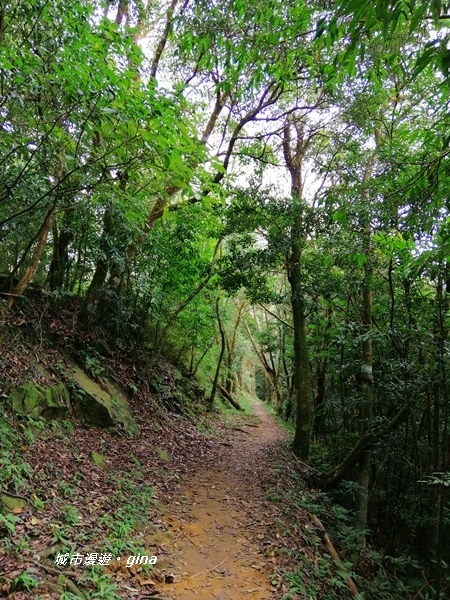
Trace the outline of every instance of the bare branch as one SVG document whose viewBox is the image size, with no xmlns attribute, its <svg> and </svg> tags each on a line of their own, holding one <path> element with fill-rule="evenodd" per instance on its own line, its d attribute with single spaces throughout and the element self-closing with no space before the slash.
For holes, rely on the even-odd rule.
<svg viewBox="0 0 450 600">
<path fill-rule="evenodd" d="M 153 78 L 156 76 L 157 71 L 161 57 L 167 43 L 168 37 L 172 26 L 174 13 L 178 0 L 172 0 L 166 14 L 166 22 L 164 30 L 162 35 L 155 50 L 150 70 L 150 77 Z"/>
<path fill-rule="evenodd" d="M 261 303 L 259 303 L 259 307 L 260 306 L 269 314 L 275 318 L 284 325 L 291 329 L 294 329 L 292 325 L 288 323 L 280 317 L 274 313 L 269 309 Z"/>
</svg>

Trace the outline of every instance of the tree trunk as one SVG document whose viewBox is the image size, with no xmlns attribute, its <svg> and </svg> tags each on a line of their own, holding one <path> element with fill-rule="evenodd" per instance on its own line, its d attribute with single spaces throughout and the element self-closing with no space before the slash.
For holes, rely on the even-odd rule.
<svg viewBox="0 0 450 600">
<path fill-rule="evenodd" d="M 208 352 L 211 348 L 213 344 L 214 343 L 210 343 L 204 351 L 197 362 L 191 373 L 192 376 L 195 376 L 200 365 L 202 361 Z"/>
<path fill-rule="evenodd" d="M 308 513 L 308 516 L 312 522 L 316 525 L 320 533 L 320 536 L 326 548 L 328 553 L 337 565 L 343 568 L 343 564 L 341 559 L 330 539 L 322 523 L 318 517 L 314 514 Z M 355 596 L 359 596 L 359 592 L 357 587 L 350 575 L 350 574 L 345 573 L 345 578 L 351 594 Z"/>
<path fill-rule="evenodd" d="M 191 293 L 169 316 L 156 344 L 153 349 L 153 353 L 154 357 L 157 357 L 164 345 L 168 332 L 175 322 L 177 317 L 203 289 L 214 275 L 217 253 L 221 245 L 221 240 L 219 240 L 216 245 L 211 262 L 210 270 L 207 275 L 197 286 Z"/>
<path fill-rule="evenodd" d="M 238 410 L 242 411 L 243 409 L 240 405 L 232 396 L 228 391 L 226 388 L 219 384 L 218 387 L 223 396 L 229 401 L 236 410 Z"/>
<path fill-rule="evenodd" d="M 233 383 L 233 361 L 234 357 L 232 352 L 231 347 L 226 331 L 224 331 L 225 337 L 227 355 L 226 362 L 226 369 L 225 388 L 231 395 Z"/>
<path fill-rule="evenodd" d="M 313 429 L 315 438 L 325 433 L 325 404 L 326 382 L 326 375 L 327 359 L 323 358 L 318 361 L 317 368 L 317 390 L 315 402 L 314 417 L 314 424 Z"/>
<path fill-rule="evenodd" d="M 300 118 L 292 117 L 284 124 L 283 148 L 285 163 L 291 177 L 291 183 L 292 199 L 296 213 L 291 233 L 291 245 L 287 268 L 289 281 L 291 289 L 291 303 L 293 316 L 294 338 L 294 375 L 296 395 L 296 427 L 293 445 L 293 452 L 304 461 L 308 461 L 312 426 L 312 412 L 309 363 L 308 358 L 305 307 L 301 277 L 301 260 L 303 247 L 306 243 L 306 230 L 303 215 L 302 197 L 303 193 L 303 181 L 302 168 L 306 153 L 312 138 L 305 136 L 305 124 Z M 291 139 L 291 128 L 293 128 L 296 136 L 294 140 Z"/>
<path fill-rule="evenodd" d="M 360 222 L 362 229 L 363 241 L 363 247 L 366 258 L 364 265 L 364 271 L 362 295 L 362 331 L 363 335 L 362 348 L 362 362 L 360 376 L 360 383 L 362 398 L 360 413 L 360 435 L 364 436 L 369 429 L 373 411 L 373 378 L 372 329 L 372 301 L 373 255 L 372 234 L 370 212 L 370 196 L 368 186 L 372 174 L 376 153 L 376 148 L 371 154 L 368 160 L 362 181 L 363 189 L 361 195 L 361 211 Z M 359 485 L 356 497 L 356 527 L 361 531 L 365 531 L 367 528 L 369 497 L 370 469 L 371 465 L 369 446 L 361 455 L 358 471 L 358 481 Z M 375 137 L 377 144 L 380 136 L 375 131 Z"/>
<path fill-rule="evenodd" d="M 376 432 L 369 430 L 360 438 L 347 456 L 337 467 L 330 471 L 324 476 L 324 480 L 322 485 L 322 489 L 327 490 L 333 489 L 350 474 L 354 467 L 361 459 L 364 452 L 369 449 L 372 444 L 379 440 L 383 439 L 405 421 L 409 413 L 409 408 L 405 406 L 401 408 L 390 422 L 380 430 Z"/>
<path fill-rule="evenodd" d="M 54 219 L 53 230 L 53 255 L 49 270 L 49 285 L 51 292 L 60 289 L 64 286 L 64 282 L 69 262 L 69 253 L 68 255 L 69 244 L 74 240 L 74 234 L 70 227 L 69 211 L 64 212 L 63 224 L 58 232 L 57 218 Z"/>
<path fill-rule="evenodd" d="M 121 281 L 125 273 L 147 239 L 158 220 L 162 218 L 170 199 L 174 198 L 183 188 L 177 185 L 170 185 L 165 189 L 163 194 L 158 195 L 155 202 L 146 218 L 143 228 L 141 232 L 136 239 L 131 241 L 125 252 L 123 270 L 116 275 Z M 224 107 L 227 97 L 225 93 L 216 97 L 216 102 L 201 137 L 201 143 L 206 144 L 213 130 Z M 221 177 L 221 181 L 224 173 L 220 172 Z"/>
<path fill-rule="evenodd" d="M 214 380 L 209 402 L 210 406 L 210 409 L 212 409 L 217 389 L 219 385 L 219 379 L 221 367 L 222 362 L 226 347 L 225 338 L 224 332 L 220 315 L 220 310 L 219 306 L 220 300 L 220 296 L 218 296 L 216 300 L 216 311 L 221 339 L 221 349 L 218 361 Z"/>
<path fill-rule="evenodd" d="M 295 260 L 297 252 L 300 253 L 300 248 L 298 244 L 293 244 L 291 255 L 294 261 L 290 272 L 291 294 L 291 301 L 293 314 L 294 332 L 294 362 L 296 397 L 296 426 L 293 447 L 293 452 L 304 461 L 308 460 L 310 447 L 312 410 L 311 403 L 309 363 L 307 349 L 307 336 L 304 299 L 302 293 L 300 265 L 299 259 Z"/>
<path fill-rule="evenodd" d="M 366 261 L 363 288 L 363 331 L 362 354 L 362 363 L 360 377 L 360 382 L 362 397 L 362 402 L 360 412 L 360 435 L 363 437 L 369 428 L 372 417 L 373 407 L 373 364 L 371 330 L 372 330 L 372 271 L 371 262 L 372 258 L 369 253 Z M 370 464 L 370 451 L 368 447 L 363 453 L 360 460 L 358 472 L 358 480 L 359 486 L 356 498 L 356 525 L 359 530 L 363 531 L 367 529 L 369 494 Z"/>
<path fill-rule="evenodd" d="M 86 323 L 90 322 L 91 317 L 95 315 L 97 306 L 101 292 L 106 281 L 110 262 L 109 257 L 110 253 L 108 249 L 110 242 L 109 238 L 113 233 L 113 211 L 112 206 L 107 206 L 104 213 L 103 220 L 103 226 L 102 237 L 100 242 L 99 255 L 94 273 L 81 310 L 81 320 Z"/>
<path fill-rule="evenodd" d="M 22 296 L 27 288 L 39 265 L 47 240 L 48 234 L 51 228 L 55 213 L 54 205 L 52 206 L 48 212 L 39 234 L 38 240 L 29 264 L 24 274 L 13 291 L 8 304 L 9 309 L 13 307 L 18 297 Z"/>
</svg>

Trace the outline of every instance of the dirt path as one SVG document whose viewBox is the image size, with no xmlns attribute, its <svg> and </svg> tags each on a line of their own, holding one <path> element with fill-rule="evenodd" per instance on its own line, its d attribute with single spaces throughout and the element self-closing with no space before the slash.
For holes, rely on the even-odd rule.
<svg viewBox="0 0 450 600">
<path fill-rule="evenodd" d="M 203 470 L 199 470 L 181 486 L 180 494 L 167 509 L 164 521 L 171 538 L 167 568 L 174 574 L 174 582 L 165 584 L 160 591 L 162 597 L 169 599 L 198 600 L 237 600 L 241 598 L 251 600 L 267 600 L 275 597 L 270 581 L 271 563 L 263 553 L 265 531 L 275 525 L 273 512 L 266 498 L 266 492 L 261 484 L 269 447 L 284 437 L 284 433 L 261 404 L 255 401 L 252 408 L 255 419 L 246 419 L 232 430 L 227 439 L 222 442 L 220 454 L 211 457 Z"/>
</svg>

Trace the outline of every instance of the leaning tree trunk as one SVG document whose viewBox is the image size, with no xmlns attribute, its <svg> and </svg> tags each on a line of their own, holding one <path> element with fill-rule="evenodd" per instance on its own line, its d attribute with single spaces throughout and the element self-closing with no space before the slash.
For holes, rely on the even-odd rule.
<svg viewBox="0 0 450 600">
<path fill-rule="evenodd" d="M 189 296 L 179 305 L 175 309 L 168 317 L 165 325 L 157 341 L 156 341 L 152 351 L 153 355 L 153 359 L 156 359 L 159 355 L 163 347 L 170 329 L 174 324 L 178 316 L 205 287 L 213 276 L 215 271 L 216 260 L 218 251 L 221 245 L 222 240 L 219 239 L 214 250 L 210 268 L 205 278 L 199 282 L 199 284 L 194 288 Z M 221 325 L 219 312 L 218 314 L 219 324 Z"/>
<path fill-rule="evenodd" d="M 13 307 L 18 297 L 22 296 L 27 288 L 36 272 L 42 257 L 47 242 L 47 238 L 55 218 L 57 199 L 56 195 L 59 190 L 59 186 L 63 178 L 65 162 L 65 157 L 64 150 L 60 148 L 58 154 L 58 163 L 54 175 L 55 183 L 53 189 L 55 196 L 51 204 L 48 209 L 45 219 L 42 225 L 37 238 L 37 242 L 30 261 L 22 277 L 13 291 L 8 304 L 9 309 Z"/>
<path fill-rule="evenodd" d="M 368 430 L 363 436 L 359 438 L 356 444 L 340 464 L 327 473 L 325 475 L 321 486 L 324 491 L 335 489 L 342 481 L 351 476 L 354 470 L 355 465 L 359 463 L 362 459 L 363 454 L 373 445 L 377 442 L 383 440 L 405 422 L 409 414 L 409 407 L 403 405 L 388 424 L 381 429 L 376 431 Z"/>
<path fill-rule="evenodd" d="M 27 288 L 39 265 L 47 240 L 48 234 L 51 228 L 55 212 L 54 205 L 49 210 L 40 231 L 36 246 L 33 253 L 30 261 L 22 277 L 13 291 L 8 304 L 9 308 L 13 307 L 18 297 L 22 296 Z"/>
</svg>

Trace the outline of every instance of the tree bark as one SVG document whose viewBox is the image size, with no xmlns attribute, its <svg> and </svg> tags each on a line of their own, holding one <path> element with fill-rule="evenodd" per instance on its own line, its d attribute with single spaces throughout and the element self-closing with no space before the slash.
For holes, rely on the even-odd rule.
<svg viewBox="0 0 450 600">
<path fill-rule="evenodd" d="M 233 386 L 234 377 L 233 376 L 233 365 L 235 357 L 235 349 L 238 329 L 246 302 L 243 300 L 238 308 L 238 313 L 233 329 L 233 333 L 230 342 L 226 337 L 227 353 L 227 366 L 226 387 L 227 391 L 231 394 Z"/>
<path fill-rule="evenodd" d="M 273 394 L 277 397 L 279 392 L 277 392 L 278 380 L 277 374 L 273 368 L 268 362 L 264 354 L 261 350 L 257 345 L 249 328 L 247 324 L 244 325 L 251 343 L 256 354 L 264 370 L 266 383 L 265 386 L 265 400 L 272 404 Z"/>
<path fill-rule="evenodd" d="M 290 277 L 291 289 L 291 300 L 293 313 L 294 331 L 294 363 L 296 394 L 296 426 L 293 444 L 293 452 L 304 461 L 308 460 L 310 448 L 312 416 L 309 363 L 307 349 L 307 335 L 305 313 L 305 305 L 302 293 L 300 266 L 298 262 L 291 267 Z M 295 245 L 291 254 L 294 255 Z"/>
<path fill-rule="evenodd" d="M 342 562 L 323 525 L 319 518 L 315 514 L 307 513 L 312 522 L 316 525 L 319 530 L 322 541 L 331 557 L 337 564 L 342 566 Z M 346 580 L 347 584 L 352 595 L 359 596 L 359 592 L 358 589 L 350 575 L 346 575 Z"/>
<path fill-rule="evenodd" d="M 281 94 L 280 85 L 271 82 L 262 93 L 256 106 L 245 114 L 235 126 L 231 135 L 221 168 L 211 182 L 211 184 L 206 186 L 199 196 L 191 198 L 187 203 L 191 204 L 196 203 L 209 194 L 214 187 L 222 181 L 227 171 L 235 145 L 243 128 L 255 119 L 259 113 L 276 102 Z M 162 217 L 171 200 L 183 189 L 177 185 L 169 185 L 157 198 L 147 217 L 141 233 L 128 247 L 125 253 L 124 268 L 121 277 L 123 277 L 128 267 L 137 254 L 158 220 Z M 201 144 L 206 144 L 215 127 L 221 113 L 230 94 L 218 90 L 215 104 L 200 138 Z M 172 210 L 177 210 L 179 205 L 168 207 Z"/>
<path fill-rule="evenodd" d="M 367 450 L 376 442 L 383 439 L 393 431 L 405 421 L 409 413 L 409 407 L 402 407 L 388 424 L 379 431 L 375 431 L 369 430 L 360 438 L 345 459 L 335 468 L 327 473 L 323 479 L 322 489 L 326 491 L 334 488 L 349 475 L 355 466 L 361 458 L 362 454 Z"/>
<path fill-rule="evenodd" d="M 172 26 L 174 16 L 174 12 L 179 0 L 172 0 L 166 14 L 166 21 L 164 30 L 162 35 L 156 47 L 151 66 L 150 71 L 150 77 L 152 78 L 156 77 L 156 75 L 160 60 L 166 45 Z"/>
<path fill-rule="evenodd" d="M 150 234 L 158 220 L 163 216 L 170 199 L 175 197 L 182 189 L 180 186 L 170 185 L 164 191 L 164 193 L 158 196 L 148 214 L 144 225 L 142 231 L 135 240 L 131 242 L 126 250 L 125 261 L 125 266 L 120 277 L 123 277 L 127 267 L 131 264 L 142 246 Z M 227 96 L 218 94 L 215 105 L 203 132 L 201 138 L 201 143 L 206 144 L 215 126 L 225 104 Z"/>
<path fill-rule="evenodd" d="M 96 307 L 102 290 L 107 278 L 110 261 L 109 258 L 109 239 L 113 232 L 113 211 L 112 206 L 107 206 L 103 216 L 103 226 L 102 237 L 100 242 L 99 255 L 93 277 L 90 284 L 82 307 L 80 316 L 83 322 L 87 323 L 96 312 Z"/>
<path fill-rule="evenodd" d="M 236 410 L 238 410 L 242 411 L 243 409 L 240 405 L 232 396 L 222 385 L 218 384 L 218 388 L 219 390 L 222 394 L 232 405 Z"/>
<path fill-rule="evenodd" d="M 221 366 L 226 347 L 225 338 L 223 327 L 220 315 L 220 296 L 218 296 L 216 300 L 216 312 L 219 328 L 221 339 L 221 349 L 218 361 L 214 380 L 209 402 L 210 409 L 212 409 L 217 389 L 219 385 L 219 379 Z"/>
<path fill-rule="evenodd" d="M 55 216 L 53 227 L 53 255 L 49 270 L 49 285 L 51 292 L 60 289 L 64 286 L 64 282 L 69 263 L 69 244 L 74 240 L 74 234 L 70 227 L 69 211 L 65 211 L 61 228 L 58 230 L 57 218 Z"/>
<path fill-rule="evenodd" d="M 291 235 L 291 244 L 287 267 L 288 271 L 288 278 L 291 289 L 291 303 L 293 316 L 294 338 L 294 373 L 296 396 L 296 427 L 293 445 L 293 452 L 303 460 L 307 462 L 309 455 L 312 426 L 312 413 L 309 366 L 307 344 L 307 334 L 301 270 L 301 260 L 303 247 L 306 242 L 306 235 L 302 204 L 303 186 L 302 166 L 308 148 L 311 142 L 311 137 L 305 136 L 305 128 L 304 123 L 300 118 L 293 117 L 284 125 L 283 149 L 286 166 L 291 176 L 291 185 L 292 199 L 296 209 Z M 291 139 L 291 128 L 295 131 L 295 140 Z"/>
<path fill-rule="evenodd" d="M 360 383 L 362 398 L 360 413 L 360 435 L 363 436 L 368 431 L 373 413 L 373 376 L 372 331 L 372 302 L 373 268 L 373 254 L 371 221 L 369 211 L 370 198 L 368 184 L 371 178 L 376 154 L 376 148 L 369 157 L 363 177 L 363 189 L 361 195 L 361 214 L 360 221 L 363 232 L 363 247 L 366 258 L 364 265 L 364 271 L 362 295 L 362 362 L 360 376 Z M 370 469 L 371 465 L 369 446 L 360 457 L 358 472 L 358 481 L 359 485 L 356 497 L 356 527 L 361 531 L 367 530 L 369 498 Z M 380 138 L 376 135 L 376 141 Z"/>
<path fill-rule="evenodd" d="M 51 228 L 55 212 L 54 206 L 52 206 L 48 212 L 45 220 L 41 228 L 37 243 L 27 268 L 13 291 L 8 304 L 9 309 L 13 307 L 18 297 L 22 296 L 26 290 L 39 265 L 47 240 L 48 234 Z"/>
</svg>

